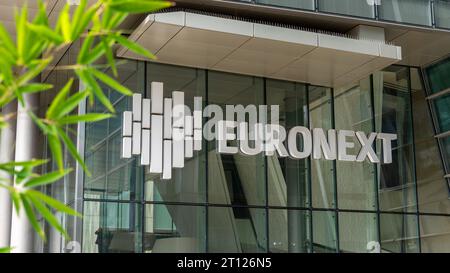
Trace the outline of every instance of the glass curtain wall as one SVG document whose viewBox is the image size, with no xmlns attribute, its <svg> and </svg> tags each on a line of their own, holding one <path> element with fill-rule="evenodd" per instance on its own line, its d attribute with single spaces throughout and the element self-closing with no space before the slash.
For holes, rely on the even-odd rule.
<svg viewBox="0 0 450 273">
<path fill-rule="evenodd" d="M 411 101 L 411 74 L 409 68 L 392 66 L 350 86 L 334 89 L 299 83 L 153 63 L 129 62 L 121 72 L 121 80 L 133 90 L 148 96 L 151 81 L 164 82 L 164 97 L 171 97 L 171 91 L 185 91 L 185 104 L 192 106 L 194 96 L 202 96 L 204 106 L 215 104 L 225 110 L 227 105 L 279 105 L 279 122 L 287 129 L 297 126 L 352 131 L 397 133 L 399 138 L 393 145 L 394 162 L 390 165 L 305 159 L 297 160 L 262 155 L 250 156 L 217 154 L 215 142 L 204 140 L 202 150 L 186 161 L 183 169 L 173 170 L 171 181 L 161 181 L 159 176 L 151 175 L 133 159 L 129 160 L 120 159 L 120 141 L 121 111 L 131 109 L 130 98 L 120 96 L 104 87 L 116 104 L 118 118 L 89 125 L 86 129 L 85 150 L 86 161 L 93 175 L 84 179 L 84 207 L 83 252 L 281 252 L 419 252 Z M 88 107 L 88 111 L 103 111 L 99 103 Z M 360 147 L 358 143 L 349 153 L 356 154 Z M 382 148 L 377 141 L 376 150 L 379 156 Z"/>
<path fill-rule="evenodd" d="M 320 13 L 328 13 L 337 14 L 354 17 L 366 18 L 376 20 L 397 22 L 407 24 L 450 29 L 450 0 L 354 0 L 262 0 L 231 0 L 240 2 L 253 3 L 278 7 L 312 11 Z"/>
</svg>

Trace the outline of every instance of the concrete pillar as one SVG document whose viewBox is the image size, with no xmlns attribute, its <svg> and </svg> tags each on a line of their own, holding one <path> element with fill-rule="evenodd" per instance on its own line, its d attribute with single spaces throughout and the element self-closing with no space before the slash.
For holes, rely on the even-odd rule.
<svg viewBox="0 0 450 273">
<path fill-rule="evenodd" d="M 17 102 L 15 100 L 2 108 L 2 117 L 11 116 L 8 120 L 9 125 L 1 130 L 0 143 L 0 163 L 10 162 L 14 160 L 14 155 L 16 120 Z M 0 247 L 5 247 L 10 245 L 11 227 L 12 204 L 9 192 L 5 188 L 0 188 Z M 0 171 L 0 178 L 11 181 L 12 177 L 10 174 Z"/>
<path fill-rule="evenodd" d="M 38 132 L 34 123 L 27 113 L 28 110 L 37 111 L 39 103 L 39 98 L 38 94 L 28 94 L 24 96 L 25 103 L 25 107 L 22 107 L 20 103 L 18 103 L 18 109 L 16 131 L 16 138 L 15 161 L 26 161 L 36 157 L 36 152 L 38 148 L 36 144 L 38 140 Z M 18 215 L 14 212 L 12 217 L 11 234 L 11 246 L 14 247 L 12 252 L 21 253 L 26 253 L 33 252 L 33 245 L 35 232 L 27 218 L 24 210 L 22 208 L 20 215 Z"/>
</svg>

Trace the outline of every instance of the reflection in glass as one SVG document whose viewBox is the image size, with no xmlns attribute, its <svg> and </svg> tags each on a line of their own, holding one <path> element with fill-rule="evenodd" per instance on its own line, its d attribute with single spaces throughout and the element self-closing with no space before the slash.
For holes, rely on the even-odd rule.
<svg viewBox="0 0 450 273">
<path fill-rule="evenodd" d="M 336 212 L 332 211 L 313 211 L 312 215 L 313 231 L 313 245 L 312 245 L 314 253 L 332 253 L 337 252 L 337 247 L 336 216 Z"/>
<path fill-rule="evenodd" d="M 434 106 L 438 124 L 439 132 L 444 133 L 450 130 L 450 93 L 447 94 L 439 97 L 433 100 L 433 104 Z"/>
<path fill-rule="evenodd" d="M 158 201 L 173 202 L 205 202 L 206 198 L 206 149 L 204 143 L 202 151 L 194 152 L 193 158 L 185 158 L 185 167 L 181 169 L 172 169 L 172 180 L 161 181 L 160 175 L 153 175 L 146 172 L 146 193 L 145 200 L 152 201 L 158 196 L 162 199 Z M 147 63 L 147 97 L 150 97 L 150 90 L 151 82 L 162 82 L 164 85 L 164 98 L 172 98 L 172 91 L 180 91 L 184 92 L 184 102 L 193 112 L 194 106 L 194 97 L 202 97 L 204 101 L 206 99 L 205 72 L 206 71 L 192 68 L 174 66 L 151 63 Z"/>
<path fill-rule="evenodd" d="M 379 201 L 381 210 L 416 211 L 415 186 L 414 154 L 413 149 L 411 99 L 408 87 L 409 70 L 407 67 L 395 66 L 391 66 L 380 72 L 374 74 L 375 131 L 378 132 L 397 134 L 398 139 L 392 142 L 392 156 L 393 162 L 389 164 L 380 164 L 379 173 Z M 381 144 L 378 140 L 377 145 L 378 156 L 381 158 Z"/>
<path fill-rule="evenodd" d="M 84 201 L 83 226 L 83 252 L 94 253 L 134 253 L 141 252 L 142 248 L 142 220 L 141 205 L 136 204 L 109 202 L 96 202 Z"/>
<path fill-rule="evenodd" d="M 340 208 L 374 210 L 376 209 L 376 190 L 375 165 L 367 159 L 363 162 L 336 161 L 338 194 L 338 203 Z M 370 88 L 370 78 L 366 78 L 355 86 L 341 88 L 334 91 L 335 109 L 335 124 L 337 130 L 348 130 L 356 132 L 363 132 L 367 134 L 374 131 L 373 127 L 372 108 Z M 348 142 L 355 143 L 355 147 L 347 150 L 347 154 L 357 156 L 361 148 L 361 145 L 356 136 L 346 138 Z"/>
<path fill-rule="evenodd" d="M 431 7 L 430 0 L 383 0 L 378 7 L 379 13 L 379 17 L 386 20 L 421 25 L 431 25 Z"/>
<path fill-rule="evenodd" d="M 322 159 L 318 160 L 311 160 L 311 172 L 312 206 L 316 208 L 335 208 L 335 185 L 334 162 L 329 160 Z M 309 87 L 309 99 L 310 121 L 310 128 L 322 128 L 325 130 L 332 129 L 333 125 L 331 89 L 320 87 Z"/>
<path fill-rule="evenodd" d="M 427 253 L 450 253 L 450 216 L 436 216 L 420 215 L 420 224 L 421 246 L 421 251 Z"/>
<path fill-rule="evenodd" d="M 431 118 L 425 91 L 421 82 L 420 70 L 416 68 L 411 68 L 411 86 L 413 109 L 413 113 L 416 162 L 421 162 L 416 165 L 416 170 L 419 204 L 418 206 L 421 212 L 438 213 L 450 213 L 450 205 L 448 199 L 448 192 L 446 183 L 444 177 L 441 158 L 437 141 L 434 136 L 433 123 Z"/>
<path fill-rule="evenodd" d="M 436 25 L 439 27 L 446 28 L 450 28 L 450 1 L 446 0 L 435 0 L 434 2 L 434 6 Z"/>
<path fill-rule="evenodd" d="M 337 1 L 333 0 L 319 0 L 318 4 L 319 6 L 319 10 L 322 11 L 347 15 L 351 15 L 355 16 L 362 17 L 374 18 L 374 6 L 369 4 L 368 5 L 368 1 L 354 0 L 341 0 Z"/>
<path fill-rule="evenodd" d="M 381 248 L 382 252 L 397 253 L 414 253 L 419 252 L 418 222 L 417 215 L 397 214 L 381 214 L 380 223 L 381 244 Z"/>
<path fill-rule="evenodd" d="M 426 72 L 432 95 L 433 94 L 434 94 L 444 90 L 448 88 L 450 88 L 450 78 L 448 75 L 450 68 L 450 58 L 448 58 L 431 66 L 427 68 L 426 67 Z"/>
<path fill-rule="evenodd" d="M 205 218 L 205 208 L 200 206 L 185 206 L 145 204 L 144 241 L 144 252 L 149 253 L 194 253 L 205 252 Z"/>
<path fill-rule="evenodd" d="M 208 188 L 209 202 L 219 204 L 254 205 L 265 205 L 266 196 L 265 187 L 265 162 L 263 153 L 253 156 L 245 156 L 239 153 L 231 155 L 222 155 L 216 152 L 214 140 L 208 143 Z M 264 104 L 264 92 L 263 79 L 254 77 L 232 74 L 216 72 L 208 72 L 208 104 L 215 104 L 221 106 L 225 113 L 225 105 L 242 105 L 245 107 L 249 105 L 260 105 Z M 246 118 L 248 122 L 248 114 Z"/>
<path fill-rule="evenodd" d="M 287 157 L 281 157 L 271 156 L 267 158 L 268 193 L 269 203 L 271 206 L 292 207 L 302 207 L 304 208 L 309 206 L 308 189 L 309 184 L 308 181 L 309 163 L 308 159 L 294 159 Z M 279 105 L 279 113 L 280 123 L 287 131 L 296 126 L 308 126 L 307 99 L 306 86 L 302 84 L 271 80 L 267 80 L 266 85 L 267 99 L 267 105 Z M 303 143 L 300 136 L 298 136 L 298 149 L 302 151 L 301 143 Z"/>
<path fill-rule="evenodd" d="M 266 209 L 257 209 L 242 207 L 209 207 L 208 212 L 208 248 L 209 252 L 218 253 L 222 253 L 226 252 L 231 253 L 248 253 L 267 252 L 266 223 Z"/>
<path fill-rule="evenodd" d="M 379 253 L 379 248 L 377 216 L 375 213 L 359 213 L 339 212 L 339 244 L 341 252 L 352 252 L 357 253 L 372 252 Z"/>
<path fill-rule="evenodd" d="M 299 210 L 271 209 L 269 212 L 269 251 L 273 253 L 303 253 L 310 252 L 311 246 L 310 215 L 310 211 Z"/>
</svg>

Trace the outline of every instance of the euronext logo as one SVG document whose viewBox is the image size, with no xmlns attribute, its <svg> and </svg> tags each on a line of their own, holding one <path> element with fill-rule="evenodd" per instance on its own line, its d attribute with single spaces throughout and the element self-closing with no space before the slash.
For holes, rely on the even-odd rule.
<svg viewBox="0 0 450 273">
<path fill-rule="evenodd" d="M 183 168 L 185 160 L 194 157 L 194 151 L 202 151 L 202 140 L 216 141 L 216 152 L 223 154 L 241 154 L 251 156 L 263 153 L 267 156 L 289 157 L 293 159 L 302 159 L 307 158 L 356 162 L 361 162 L 368 160 L 373 163 L 392 164 L 392 142 L 397 139 L 397 134 L 379 133 L 372 132 L 368 134 L 358 131 L 315 128 L 311 130 L 303 126 L 296 126 L 287 131 L 279 122 L 279 105 L 273 105 L 225 105 L 225 114 L 222 106 L 212 104 L 203 108 L 202 97 L 193 97 L 193 111 L 185 104 L 184 91 L 172 91 L 172 98 L 164 98 L 163 82 L 151 82 L 150 98 L 142 98 L 142 94 L 134 94 L 132 100 L 132 111 L 124 111 L 123 116 L 122 145 L 122 158 L 131 158 L 139 155 L 141 165 L 148 166 L 150 173 L 161 175 L 161 179 L 168 180 L 172 178 L 172 168 Z M 381 158 L 375 153 L 374 147 L 376 140 L 380 140 L 382 149 Z M 352 154 L 349 150 L 354 151 L 357 146 L 356 140 L 361 148 L 357 153 Z M 202 124 L 205 117 L 206 123 Z"/>
</svg>

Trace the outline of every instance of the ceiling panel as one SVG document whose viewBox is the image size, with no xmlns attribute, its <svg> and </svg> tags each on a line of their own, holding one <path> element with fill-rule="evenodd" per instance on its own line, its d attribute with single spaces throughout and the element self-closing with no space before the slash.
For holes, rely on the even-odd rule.
<svg viewBox="0 0 450 273">
<path fill-rule="evenodd" d="M 135 41 L 154 52 L 157 57 L 157 62 L 173 64 L 266 77 L 303 82 L 327 86 L 333 86 L 359 80 L 375 70 L 385 67 L 401 59 L 401 49 L 395 46 L 377 42 L 349 38 L 302 29 L 256 23 L 212 15 L 179 11 L 160 13 L 150 16 L 131 34 L 130 39 Z M 124 49 L 119 49 L 118 56 L 129 58 L 139 58 Z"/>
</svg>

